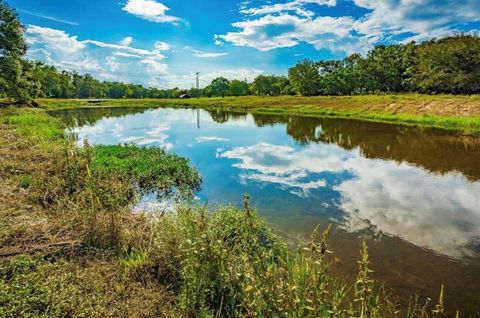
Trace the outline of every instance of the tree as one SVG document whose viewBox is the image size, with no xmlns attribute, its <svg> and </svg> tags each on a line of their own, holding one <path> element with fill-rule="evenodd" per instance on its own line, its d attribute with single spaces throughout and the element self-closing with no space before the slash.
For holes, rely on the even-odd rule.
<svg viewBox="0 0 480 318">
<path fill-rule="evenodd" d="M 420 44 L 416 50 L 415 64 L 413 73 L 413 81 L 418 91 L 426 93 L 442 93 L 465 94 L 471 94 L 480 92 L 480 37 L 471 35 L 458 35 L 438 40 L 433 40 Z"/>
<path fill-rule="evenodd" d="M 320 82 L 320 78 L 319 71 L 317 63 L 307 59 L 301 61 L 295 66 L 289 69 L 288 74 L 289 79 L 291 84 L 298 93 L 304 96 L 313 96 L 319 93 Z"/>
<path fill-rule="evenodd" d="M 269 75 L 260 75 L 256 77 L 251 85 L 251 91 L 255 94 L 259 96 L 277 96 L 281 94 L 285 90 L 289 83 L 288 78 L 281 76 Z"/>
<path fill-rule="evenodd" d="M 230 83 L 229 91 L 229 95 L 232 96 L 244 96 L 248 95 L 249 91 L 249 85 L 245 82 L 247 81 L 233 80 Z"/>
<path fill-rule="evenodd" d="M 369 52 L 364 64 L 363 65 L 365 72 L 371 76 L 371 87 L 369 87 L 369 91 L 396 92 L 403 92 L 409 89 L 408 88 L 406 77 L 407 77 L 406 72 L 409 67 L 412 60 L 411 58 L 404 59 L 404 55 L 408 52 L 408 45 L 397 44 L 388 46 L 382 45 L 376 46 L 373 50 Z"/>
<path fill-rule="evenodd" d="M 223 77 L 219 77 L 219 78 L 214 79 L 211 84 L 212 88 L 212 95 L 215 96 L 219 96 L 224 97 L 228 94 L 229 90 L 229 80 Z"/>
<path fill-rule="evenodd" d="M 26 53 L 27 47 L 23 36 L 25 29 L 20 23 L 17 14 L 14 9 L 7 5 L 4 1 L 0 0 L 0 92 L 20 103 L 28 102 L 31 98 L 31 94 L 35 92 L 35 86 L 33 82 L 29 80 L 29 74 L 25 73 L 28 67 L 27 62 L 23 59 Z"/>
</svg>

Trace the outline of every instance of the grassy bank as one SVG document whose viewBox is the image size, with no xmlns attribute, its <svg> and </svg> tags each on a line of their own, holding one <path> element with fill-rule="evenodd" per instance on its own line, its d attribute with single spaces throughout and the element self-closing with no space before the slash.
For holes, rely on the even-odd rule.
<svg viewBox="0 0 480 318">
<path fill-rule="evenodd" d="M 400 94 L 398 95 L 376 95 L 333 97 L 292 97 L 288 96 L 274 97 L 240 97 L 156 100 L 152 99 L 130 100 L 108 100 L 92 104 L 84 100 L 62 100 L 46 99 L 38 100 L 39 104 L 48 109 L 59 109 L 83 107 L 198 107 L 210 110 L 218 109 L 223 110 L 271 114 L 285 114 L 315 116 L 322 116 L 357 119 L 379 122 L 403 124 L 430 127 L 453 130 L 465 134 L 480 134 L 480 95 L 464 96 L 442 95 Z"/>
<path fill-rule="evenodd" d="M 142 192 L 156 191 L 160 196 L 187 199 L 199 188 L 201 179 L 185 160 L 155 148 L 150 149 L 127 146 L 76 147 L 74 142 L 64 136 L 62 123 L 42 110 L 20 109 L 2 109 L 0 116 L 0 317 L 442 317 L 444 310 L 443 290 L 435 301 L 413 299 L 409 307 L 399 305 L 396 298 L 371 277 L 371 268 L 365 243 L 359 254 L 357 280 L 351 284 L 331 274 L 330 269 L 336 257 L 329 251 L 328 230 L 313 232 L 310 244 L 292 251 L 277 237 L 272 229 L 250 208 L 248 196 L 244 197 L 244 209 L 226 207 L 213 211 L 184 202 L 172 211 L 155 217 L 130 213 L 130 208 Z"/>
</svg>

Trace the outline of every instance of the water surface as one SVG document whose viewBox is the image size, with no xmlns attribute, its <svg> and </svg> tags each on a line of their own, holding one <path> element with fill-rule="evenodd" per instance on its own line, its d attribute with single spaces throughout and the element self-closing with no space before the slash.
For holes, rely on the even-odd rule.
<svg viewBox="0 0 480 318">
<path fill-rule="evenodd" d="M 92 109 L 56 112 L 71 125 L 80 140 L 87 138 L 94 144 L 134 143 L 139 145 L 163 147 L 190 160 L 199 169 L 204 181 L 198 198 L 212 205 L 231 203 L 241 205 L 243 193 L 250 193 L 252 205 L 291 243 L 305 242 L 316 224 L 326 226 L 331 223 L 336 226 L 331 237 L 332 248 L 342 263 L 334 264 L 334 271 L 355 277 L 361 238 L 368 239 L 375 277 L 383 280 L 402 297 L 412 293 L 436 298 L 441 282 L 445 284 L 449 308 L 465 308 L 470 314 L 480 310 L 480 139 L 464 137 L 436 130 L 349 120 L 290 116 L 257 115 L 188 109 Z M 143 207 L 156 204 L 149 198 L 145 198 Z"/>
</svg>

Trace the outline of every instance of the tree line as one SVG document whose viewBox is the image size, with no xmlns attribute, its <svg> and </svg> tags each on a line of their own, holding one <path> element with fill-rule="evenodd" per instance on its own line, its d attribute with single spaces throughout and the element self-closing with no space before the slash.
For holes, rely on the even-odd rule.
<svg viewBox="0 0 480 318">
<path fill-rule="evenodd" d="M 301 61 L 288 70 L 288 76 L 260 75 L 250 83 L 240 80 L 229 80 L 223 77 L 216 78 L 207 86 L 201 89 L 169 89 L 147 88 L 141 85 L 116 82 L 99 81 L 89 74 L 81 75 L 75 72 L 62 71 L 41 62 L 29 61 L 26 57 L 27 47 L 24 37 L 25 28 L 19 22 L 17 13 L 2 0 L 0 0 L 0 97 L 7 97 L 20 103 L 24 103 L 36 97 L 61 98 L 174 98 L 185 96 L 197 97 L 234 96 L 245 96 L 249 95 L 266 96 L 293 95 L 311 96 L 324 95 L 343 95 L 414 92 L 433 94 L 443 93 L 454 94 L 472 94 L 480 92 L 480 37 L 476 35 L 460 34 L 419 43 L 379 45 L 365 55 L 353 54 L 341 60 L 326 60 L 314 61 L 307 59 Z"/>
</svg>

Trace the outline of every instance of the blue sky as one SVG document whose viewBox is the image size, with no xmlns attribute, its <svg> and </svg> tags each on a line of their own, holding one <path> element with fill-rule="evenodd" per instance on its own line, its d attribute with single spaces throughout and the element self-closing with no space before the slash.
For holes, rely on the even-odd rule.
<svg viewBox="0 0 480 318">
<path fill-rule="evenodd" d="M 480 5 L 478 0 L 268 0 L 106 0 L 99 1 L 78 0 L 7 0 L 19 12 L 22 23 L 27 27 L 26 36 L 29 47 L 29 57 L 64 69 L 91 73 L 94 77 L 105 80 L 117 80 L 164 88 L 174 87 L 189 88 L 194 84 L 194 72 L 200 72 L 202 87 L 218 76 L 251 80 L 259 74 L 286 74 L 288 68 L 302 58 L 321 59 L 341 58 L 354 52 L 365 53 L 376 44 L 428 39 L 458 32 L 472 32 L 478 34 L 480 27 Z"/>
</svg>

